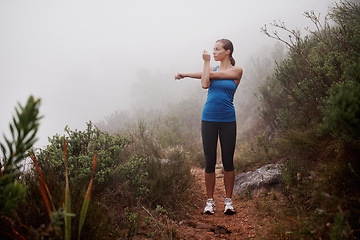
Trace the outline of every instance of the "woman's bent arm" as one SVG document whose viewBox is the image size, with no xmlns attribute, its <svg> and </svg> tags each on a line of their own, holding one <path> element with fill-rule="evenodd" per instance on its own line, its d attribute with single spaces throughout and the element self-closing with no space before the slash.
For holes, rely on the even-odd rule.
<svg viewBox="0 0 360 240">
<path fill-rule="evenodd" d="M 208 54 L 204 49 L 203 56 L 204 63 L 203 67 L 203 71 L 201 77 L 201 82 L 202 88 L 207 89 L 210 85 L 210 54 Z"/>
<path fill-rule="evenodd" d="M 238 80 L 238 81 L 241 79 L 243 71 L 242 68 L 238 67 L 239 66 L 235 66 L 231 68 L 226 70 L 219 70 L 214 72 L 210 72 L 210 78 L 213 79 L 227 79 Z"/>
</svg>

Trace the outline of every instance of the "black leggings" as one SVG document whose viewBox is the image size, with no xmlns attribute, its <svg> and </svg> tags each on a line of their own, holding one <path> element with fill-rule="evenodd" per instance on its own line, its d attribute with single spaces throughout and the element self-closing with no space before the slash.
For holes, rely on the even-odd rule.
<svg viewBox="0 0 360 240">
<path fill-rule="evenodd" d="M 223 166 L 225 171 L 233 171 L 234 169 L 233 159 L 234 155 L 236 140 L 236 122 L 218 122 L 202 121 L 201 129 L 202 135 L 203 146 L 205 158 L 205 173 L 211 173 L 215 172 L 215 168 L 217 155 L 217 149 L 218 135 L 220 139 L 221 152 Z"/>
</svg>

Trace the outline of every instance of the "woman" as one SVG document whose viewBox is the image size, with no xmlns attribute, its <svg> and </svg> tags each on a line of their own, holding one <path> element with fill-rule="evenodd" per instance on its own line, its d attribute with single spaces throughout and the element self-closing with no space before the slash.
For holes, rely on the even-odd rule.
<svg viewBox="0 0 360 240">
<path fill-rule="evenodd" d="M 214 68 L 210 66 L 210 55 L 204 50 L 202 57 L 204 61 L 203 71 L 196 73 L 177 73 L 174 79 L 179 80 L 186 77 L 200 79 L 202 87 L 208 90 L 207 100 L 203 109 L 201 129 L 204 153 L 205 157 L 205 180 L 207 195 L 207 202 L 203 213 L 210 214 L 215 214 L 214 190 L 215 184 L 215 169 L 217 152 L 217 142 L 219 136 L 222 156 L 222 161 L 224 169 L 224 182 L 226 195 L 224 214 L 234 214 L 235 210 L 231 201 L 235 177 L 233 160 L 236 138 L 236 124 L 235 109 L 233 103 L 233 98 L 242 76 L 243 71 L 241 67 L 235 66 L 235 61 L 232 56 L 234 48 L 232 42 L 226 39 L 220 39 L 215 43 L 213 55 L 215 61 L 220 61 L 220 65 Z"/>
</svg>

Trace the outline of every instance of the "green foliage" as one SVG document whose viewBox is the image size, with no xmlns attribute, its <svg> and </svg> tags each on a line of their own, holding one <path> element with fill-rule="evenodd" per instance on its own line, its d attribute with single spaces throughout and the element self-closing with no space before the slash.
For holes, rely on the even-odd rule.
<svg viewBox="0 0 360 240">
<path fill-rule="evenodd" d="M 313 192 L 314 191 L 313 186 L 313 179 L 311 173 L 309 176 L 308 174 L 311 170 L 311 165 L 304 161 L 294 158 L 288 160 L 282 170 L 283 182 L 283 187 L 284 185 L 283 191 L 284 195 L 292 202 L 294 207 L 303 211 L 307 211 L 311 207 L 308 202 L 306 202 Z"/>
<path fill-rule="evenodd" d="M 36 100 L 31 96 L 30 96 L 24 108 L 19 103 L 18 106 L 20 108 L 15 108 L 16 113 L 16 117 L 13 117 L 13 122 L 9 126 L 12 138 L 11 140 L 4 136 L 6 146 L 1 143 L 0 146 L 3 154 L 3 158 L 1 159 L 0 166 L 2 173 L 11 173 L 15 171 L 19 168 L 18 164 L 25 158 L 26 152 L 30 149 L 37 139 L 35 137 L 38 130 L 39 122 L 41 118 L 39 115 L 39 111 L 40 99 Z"/>
<path fill-rule="evenodd" d="M 25 199 L 26 193 L 26 188 L 11 176 L 7 175 L 2 175 L 0 178 L 0 214 L 9 214 L 15 210 L 19 204 L 20 203 Z"/>
<path fill-rule="evenodd" d="M 127 139 L 118 135 L 113 136 L 103 132 L 98 129 L 90 122 L 88 122 L 86 131 L 73 131 L 66 127 L 65 130 L 68 136 L 66 138 L 66 147 L 68 156 L 68 168 L 69 180 L 72 184 L 86 186 L 92 176 L 88 173 L 92 171 L 93 155 L 96 153 L 98 159 L 97 172 L 97 176 L 94 180 L 94 185 L 103 184 L 108 180 L 111 173 L 117 164 L 122 161 L 124 147 L 131 142 Z M 64 169 L 62 143 L 64 139 L 58 135 L 56 135 L 51 139 L 49 139 L 50 144 L 38 153 L 36 158 L 38 159 L 39 165 L 43 170 L 57 173 L 62 180 L 65 181 L 65 174 Z"/>
<path fill-rule="evenodd" d="M 125 208 L 125 212 L 127 216 L 126 225 L 127 230 L 128 232 L 126 238 L 128 239 L 132 239 L 135 235 L 138 229 L 139 222 L 139 218 L 138 213 L 133 213 L 128 209 L 130 208 Z"/>
<path fill-rule="evenodd" d="M 71 202 L 69 181 L 68 168 L 67 162 L 66 147 L 65 138 L 64 140 L 64 146 L 63 144 L 64 151 L 64 155 L 65 175 L 65 186 L 63 207 L 64 213 L 64 239 L 66 240 L 70 240 L 71 238 L 71 213 L 72 215 L 71 208 Z"/>
<path fill-rule="evenodd" d="M 78 239 L 80 239 L 82 229 L 85 222 L 85 220 L 89 206 L 91 197 L 91 193 L 92 189 L 93 178 L 95 174 L 96 162 L 96 155 L 94 155 L 93 160 L 93 168 L 92 177 L 90 181 L 89 185 L 85 194 L 83 203 L 80 214 L 79 224 L 78 235 Z"/>
<path fill-rule="evenodd" d="M 333 135 L 337 140 L 347 142 L 358 141 L 360 137 L 360 129 L 359 125 L 360 113 L 360 30 L 359 24 L 360 22 L 359 10 L 360 10 L 359 4 L 356 4 L 349 1 L 344 1 L 337 5 L 337 6 L 331 14 L 332 19 L 339 24 L 338 29 L 337 41 L 342 48 L 342 53 L 343 55 L 341 67 L 342 71 L 342 81 L 333 83 L 328 90 L 328 96 L 324 100 L 324 107 L 321 109 L 324 115 L 323 122 L 323 129 Z"/>
<path fill-rule="evenodd" d="M 359 228 L 360 210 L 360 189 L 353 186 L 359 186 L 360 179 L 357 175 L 360 171 L 359 157 L 360 147 L 360 63 L 360 6 L 358 2 L 345 0 L 337 3 L 323 24 L 314 12 L 308 12 L 304 15 L 314 23 L 316 31 L 309 30 L 309 35 L 302 38 L 299 31 L 286 28 L 285 24 L 273 22 L 272 26 L 286 32 L 289 36 L 289 40 L 284 40 L 276 31 L 269 33 L 266 27 L 262 30 L 265 34 L 286 44 L 289 49 L 288 58 L 279 63 L 274 73 L 260 88 L 260 110 L 268 136 L 275 137 L 267 143 L 268 149 L 273 149 L 273 158 L 281 159 L 285 164 L 283 170 L 283 192 L 293 208 L 286 213 L 295 217 L 297 225 L 284 231 L 292 234 L 295 239 L 306 237 L 329 239 L 351 239 L 358 236 L 356 231 L 351 230 Z M 336 22 L 336 26 L 331 26 L 326 22 L 329 18 Z"/>
<path fill-rule="evenodd" d="M 180 122 L 178 117 L 173 115 L 172 116 L 170 115 L 171 116 L 166 116 L 163 123 L 161 127 L 164 131 L 160 133 L 159 140 L 160 142 L 169 146 L 177 145 L 181 144 L 181 137 L 183 137 L 181 134 L 179 126 Z"/>
<path fill-rule="evenodd" d="M 65 184 L 64 199 L 62 207 L 56 211 L 53 203 L 51 194 L 48 187 L 43 174 L 38 164 L 36 159 L 31 152 L 30 155 L 32 159 L 38 173 L 41 177 L 38 177 L 40 190 L 42 196 L 45 204 L 45 206 L 51 222 L 49 228 L 54 229 L 55 237 L 62 237 L 61 231 L 58 230 L 63 220 L 64 223 L 64 239 L 69 240 L 71 239 L 71 231 L 72 227 L 71 218 L 76 215 L 72 213 L 71 208 L 70 187 L 69 183 L 68 170 L 66 150 L 66 143 L 64 138 L 64 155 L 65 177 L 66 175 Z M 88 209 L 90 201 L 91 195 L 91 191 L 96 165 L 96 154 L 93 157 L 93 165 L 92 176 L 86 192 L 84 198 L 80 214 L 78 232 L 78 239 L 80 239 L 82 227 L 83 227 Z M 51 213 L 50 204 L 52 205 L 53 210 Z M 63 218 L 59 218 L 60 215 Z M 55 219 L 52 218 L 54 215 Z"/>
<path fill-rule="evenodd" d="M 0 219 L 2 223 L 0 227 L 0 238 L 16 237 L 23 238 L 21 234 L 17 232 L 17 227 L 14 221 L 7 217 L 11 215 L 24 200 L 26 195 L 26 188 L 20 183 L 19 178 L 21 163 L 26 156 L 26 152 L 32 147 L 36 140 L 36 135 L 41 117 L 39 117 L 39 111 L 40 99 L 36 100 L 30 95 L 24 108 L 19 103 L 17 108 L 15 108 L 16 114 L 9 126 L 12 139 L 8 139 L 5 135 L 4 137 L 6 144 L 0 143 L 0 147 L 2 151 L 2 155 L 0 159 Z M 14 222 L 14 224 L 3 224 L 7 222 Z"/>
<path fill-rule="evenodd" d="M 18 105 L 18 108 L 15 108 L 16 114 L 13 118 L 13 122 L 9 125 L 12 139 L 9 140 L 5 135 L 4 137 L 6 144 L 0 143 L 0 145 L 2 152 L 2 156 L 0 159 L 0 214 L 8 214 L 14 211 L 20 202 L 24 200 L 26 189 L 18 181 L 19 169 L 21 165 L 21 161 L 25 158 L 27 152 L 36 141 L 36 135 L 41 117 L 39 117 L 39 111 L 40 99 L 36 100 L 30 95 L 25 106 Z"/>
<path fill-rule="evenodd" d="M 273 141 L 271 139 L 266 133 L 262 135 L 258 135 L 250 142 L 239 145 L 237 149 L 238 153 L 235 158 L 234 161 L 235 170 L 240 173 L 242 172 L 251 171 L 264 165 L 270 163 L 274 162 L 273 156 L 279 157 L 274 152 L 276 143 Z"/>
<path fill-rule="evenodd" d="M 117 173 L 118 178 L 127 183 L 131 187 L 130 191 L 139 197 L 150 203 L 154 207 L 160 205 L 171 208 L 176 208 L 176 205 L 185 200 L 193 181 L 193 177 L 191 173 L 190 158 L 190 153 L 180 146 L 174 147 L 168 147 L 166 143 L 164 147 L 155 136 L 159 136 L 157 132 L 148 128 L 146 123 L 143 120 L 138 122 L 138 127 L 130 134 L 133 141 L 126 150 L 137 154 L 130 157 L 129 161 L 118 168 Z"/>
<path fill-rule="evenodd" d="M 173 209 L 178 209 L 178 205 L 183 203 L 187 198 L 193 179 L 190 169 L 188 152 L 181 147 L 162 147 L 154 136 L 159 136 L 155 129 L 148 129 L 146 121 L 140 120 L 137 126 L 128 133 L 128 137 L 123 137 L 119 134 L 110 135 L 99 130 L 89 123 L 86 131 L 72 131 L 67 128 L 66 147 L 69 191 L 67 196 L 71 195 L 71 212 L 84 214 L 82 206 L 89 207 L 86 216 L 86 221 L 77 214 L 71 218 L 71 228 L 66 231 L 73 233 L 70 238 L 74 239 L 81 235 L 74 235 L 79 229 L 75 227 L 82 224 L 81 237 L 85 239 L 90 238 L 104 239 L 111 234 L 115 237 L 131 238 L 135 236 L 141 228 L 142 215 L 137 212 L 139 206 L 150 206 L 154 208 L 160 204 L 167 209 L 166 215 L 175 218 Z M 52 196 L 56 209 L 68 209 L 63 205 L 66 180 L 64 164 L 63 146 L 64 138 L 57 135 L 50 139 L 50 143 L 44 150 L 40 150 L 37 154 L 39 168 L 44 172 L 44 176 Z M 40 227 L 47 221 L 45 209 L 39 193 L 35 169 L 31 170 L 22 176 L 28 188 L 27 200 L 17 213 L 24 219 L 24 223 L 33 227 L 41 235 L 45 235 L 44 229 Z M 88 196 L 86 189 L 91 177 L 90 171 L 93 166 L 90 155 L 97 151 L 97 167 L 93 185 L 92 202 L 85 203 L 82 196 Z M 59 228 L 56 222 L 49 224 L 46 230 L 54 234 L 54 230 Z M 68 213 L 64 212 L 63 217 L 72 217 Z M 162 227 L 158 227 L 159 231 L 168 231 Z M 96 181 L 100 177 L 104 181 Z M 64 230 L 65 224 L 60 229 Z M 132 211 L 126 212 L 126 208 Z"/>
<path fill-rule="evenodd" d="M 119 178 L 123 181 L 127 182 L 130 188 L 134 195 L 140 197 L 149 192 L 149 190 L 145 185 L 144 183 L 148 175 L 145 168 L 146 160 L 142 158 L 138 158 L 137 156 L 134 156 L 130 158 L 128 162 L 120 166 L 119 167 Z"/>
<path fill-rule="evenodd" d="M 345 2 L 342 2 L 340 7 L 334 9 L 335 14 L 330 15 L 336 21 L 343 24 L 332 28 L 326 23 L 322 25 L 319 18 L 312 12 L 304 14 L 315 24 L 318 31 L 309 31 L 310 35 L 303 38 L 300 37 L 300 33 L 296 31 L 287 29 L 284 23 L 274 23 L 273 26 L 281 29 L 290 33 L 290 41 L 288 42 L 280 37 L 275 30 L 271 35 L 266 28 L 263 28 L 263 32 L 271 37 L 286 43 L 289 48 L 289 57 L 278 65 L 272 77 L 260 88 L 261 114 L 266 122 L 274 131 L 285 131 L 290 128 L 307 126 L 308 124 L 321 122 L 323 118 L 323 114 L 318 108 L 324 104 L 323 99 L 327 99 L 329 95 L 329 87 L 335 83 L 346 81 L 349 75 L 354 79 L 358 77 L 357 67 L 348 67 L 354 66 L 353 62 L 358 62 L 359 38 L 359 24 L 354 24 L 359 22 L 358 5 Z M 343 15 L 344 13 L 351 14 L 352 18 Z M 340 12 L 335 9 L 344 8 Z"/>
<path fill-rule="evenodd" d="M 360 82 L 347 81 L 334 84 L 329 90 L 329 97 L 325 104 L 324 112 L 323 129 L 329 132 L 337 139 L 341 141 L 349 142 L 356 141 L 360 140 Z"/>
<path fill-rule="evenodd" d="M 64 213 L 65 223 L 62 229 L 65 230 L 65 235 L 67 239 L 72 238 L 71 233 L 76 233 L 74 237 L 84 236 L 86 239 L 89 234 L 99 236 L 93 232 L 99 230 L 99 226 L 87 223 L 84 218 L 93 219 L 93 213 L 99 215 L 97 210 L 101 205 L 95 206 L 96 210 L 91 208 L 90 193 L 92 185 L 97 190 L 97 194 L 101 194 L 103 187 L 111 181 L 116 167 L 123 159 L 123 149 L 130 141 L 117 135 L 113 136 L 102 132 L 89 123 L 86 131 L 72 131 L 67 128 L 68 137 L 64 138 L 57 135 L 50 139 L 50 143 L 44 150 L 40 150 L 37 156 L 39 169 L 37 170 L 33 169 L 23 174 L 23 179 L 28 188 L 27 201 L 23 205 L 22 209 L 18 211 L 19 216 L 23 216 L 25 224 L 31 225 L 38 229 L 39 234 L 43 234 L 44 230 L 40 226 L 46 222 L 44 207 L 40 203 L 44 201 L 39 193 L 38 184 L 35 180 L 39 170 L 44 173 L 44 179 L 47 183 L 56 209 L 61 209 Z M 114 221 L 103 214 L 103 218 L 98 219 L 94 224 L 100 224 L 99 221 L 110 222 Z M 97 153 L 98 164 L 96 164 L 96 178 L 93 179 L 95 169 L 94 156 Z M 46 229 L 55 229 L 56 222 L 52 221 Z M 64 168 L 64 155 L 65 151 L 67 155 Z M 94 198 L 100 198 L 95 195 Z M 75 215 L 71 213 L 80 213 Z M 99 175 L 100 179 L 96 180 Z"/>
<path fill-rule="evenodd" d="M 349 239 L 349 230 L 346 224 L 346 221 L 343 216 L 339 213 L 335 215 L 334 222 L 331 232 L 331 239 L 334 240 Z"/>
<path fill-rule="evenodd" d="M 135 152 L 137 156 L 145 158 L 151 157 L 162 158 L 167 148 L 171 148 L 175 146 L 182 146 L 190 154 L 194 156 L 192 159 L 193 163 L 201 165 L 204 164 L 200 131 L 199 130 L 201 122 L 201 111 L 204 99 L 201 99 L 206 95 L 197 93 L 185 99 L 179 103 L 174 103 L 165 108 L 163 112 L 150 110 L 147 111 L 143 110 L 133 117 L 127 112 L 117 113 L 112 115 L 106 119 L 106 123 L 102 122 L 98 123 L 99 128 L 105 130 L 112 132 L 121 132 L 126 135 L 133 141 L 127 152 L 131 152 L 130 156 Z"/>
<path fill-rule="evenodd" d="M 148 159 L 146 166 L 146 170 L 148 173 L 148 179 L 146 184 L 149 191 L 148 199 L 153 207 L 160 205 L 164 207 L 176 210 L 177 206 L 183 202 L 185 202 L 190 193 L 190 190 L 193 183 L 193 176 L 191 173 L 191 167 L 186 153 L 180 149 L 174 149 L 170 155 L 169 153 L 169 159 Z"/>
</svg>

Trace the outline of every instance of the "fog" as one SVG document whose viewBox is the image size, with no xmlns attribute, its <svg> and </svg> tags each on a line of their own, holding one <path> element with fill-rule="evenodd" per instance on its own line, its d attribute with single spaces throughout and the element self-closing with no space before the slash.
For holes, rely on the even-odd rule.
<svg viewBox="0 0 360 240">
<path fill-rule="evenodd" d="M 8 125 L 14 113 L 14 107 L 19 102 L 24 105 L 30 95 L 41 99 L 41 113 L 44 117 L 41 121 L 38 138 L 37 146 L 42 147 L 47 144 L 47 138 L 57 133 L 64 134 L 64 128 L 67 124 L 71 129 L 85 129 L 87 121 L 95 122 L 116 111 L 127 109 L 131 111 L 143 103 L 149 108 L 152 99 L 144 99 L 147 91 L 159 91 L 158 97 L 165 92 L 171 93 L 172 101 L 180 101 L 186 97 L 187 87 L 201 88 L 195 80 L 174 81 L 174 74 L 179 71 L 186 72 L 201 71 L 202 67 L 201 53 L 205 49 L 211 53 L 216 39 L 225 38 L 231 39 L 235 47 L 234 56 L 239 66 L 245 66 L 248 59 L 255 54 L 259 54 L 259 49 L 272 47 L 275 42 L 261 33 L 261 27 L 276 20 L 281 20 L 290 28 L 302 29 L 308 26 L 312 27 L 311 21 L 303 16 L 304 11 L 314 10 L 324 16 L 333 5 L 335 1 L 325 0 L 264 0 L 250 1 L 228 0 L 223 1 L 203 0 L 199 1 L 193 0 L 172 1 L 168 0 L 135 0 L 131 1 L 113 0 L 52 1 L 40 0 L 23 1 L 15 0 L 1 0 L 0 5 L 0 124 L 0 133 L 7 134 Z M 167 81 L 165 85 L 153 86 L 146 84 L 148 74 L 153 78 L 158 76 Z M 164 104 L 171 99 L 163 99 Z"/>
</svg>

